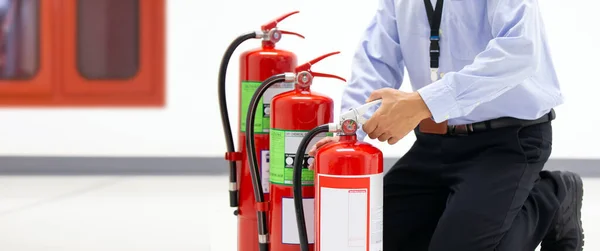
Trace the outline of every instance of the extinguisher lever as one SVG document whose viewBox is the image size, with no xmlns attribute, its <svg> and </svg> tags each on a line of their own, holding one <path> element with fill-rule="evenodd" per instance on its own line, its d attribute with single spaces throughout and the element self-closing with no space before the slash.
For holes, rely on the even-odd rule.
<svg viewBox="0 0 600 251">
<path fill-rule="evenodd" d="M 330 56 L 335 55 L 341 53 L 338 51 L 336 52 L 332 52 L 318 57 L 308 62 L 298 66 L 295 68 L 295 72 L 298 73 L 304 71 L 312 72 L 311 71 L 311 66 L 326 58 Z"/>
<path fill-rule="evenodd" d="M 283 34 L 290 35 L 294 35 L 304 39 L 305 37 L 298 33 L 289 31 L 281 30 L 277 28 L 278 23 L 282 21 L 286 18 L 292 15 L 299 13 L 299 11 L 295 11 L 286 14 L 271 21 L 261 26 L 261 31 L 256 32 L 257 36 L 256 38 L 262 38 L 266 41 L 270 41 L 274 43 L 279 42 Z"/>
<path fill-rule="evenodd" d="M 339 54 L 341 52 L 332 52 L 318 57 L 308 62 L 298 66 L 294 69 L 297 75 L 297 83 L 303 86 L 309 86 L 312 81 L 313 77 L 317 77 L 334 78 L 346 82 L 346 79 L 335 75 L 324 73 L 314 72 L 310 69 L 313 65 L 326 58 L 333 55 Z"/>
<path fill-rule="evenodd" d="M 289 13 L 288 13 L 281 16 L 261 26 L 261 30 L 264 31 L 269 31 L 272 29 L 276 28 L 278 23 L 282 21 L 288 17 L 295 14 L 299 13 L 299 11 L 294 11 Z"/>
<path fill-rule="evenodd" d="M 371 108 L 380 104 L 381 104 L 382 100 L 380 99 L 376 99 L 378 100 L 375 100 L 360 106 L 356 108 L 352 108 L 348 111 L 342 114 L 341 114 L 339 123 L 343 123 L 346 120 L 351 120 L 356 121 L 359 125 L 365 124 L 367 120 L 364 116 Z"/>
</svg>

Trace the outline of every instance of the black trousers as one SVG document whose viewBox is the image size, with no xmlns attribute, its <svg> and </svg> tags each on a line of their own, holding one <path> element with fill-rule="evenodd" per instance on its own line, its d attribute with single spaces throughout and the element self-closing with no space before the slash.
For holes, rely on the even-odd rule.
<svg viewBox="0 0 600 251">
<path fill-rule="evenodd" d="M 550 228 L 560 204 L 555 193 L 555 187 L 549 177 L 541 178 L 540 174 L 551 153 L 552 139 L 551 122 L 525 127 L 514 127 L 497 129 L 464 136 L 455 136 L 423 134 L 415 131 L 417 139 L 412 147 L 387 173 L 384 180 L 384 251 L 490 251 L 494 250 L 509 251 L 534 251 Z"/>
</svg>

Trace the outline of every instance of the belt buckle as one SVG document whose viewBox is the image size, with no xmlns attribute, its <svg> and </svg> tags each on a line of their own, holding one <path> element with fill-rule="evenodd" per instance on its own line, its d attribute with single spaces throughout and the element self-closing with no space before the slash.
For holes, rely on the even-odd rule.
<svg viewBox="0 0 600 251">
<path fill-rule="evenodd" d="M 451 127 L 450 130 L 449 129 L 451 135 L 463 136 L 467 136 L 469 133 L 473 132 L 473 127 L 471 124 L 467 124 L 465 125 L 453 125 L 449 127 Z"/>
</svg>

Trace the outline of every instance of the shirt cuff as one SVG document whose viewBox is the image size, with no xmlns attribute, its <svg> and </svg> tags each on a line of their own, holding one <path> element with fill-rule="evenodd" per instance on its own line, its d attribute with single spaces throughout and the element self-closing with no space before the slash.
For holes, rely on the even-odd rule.
<svg viewBox="0 0 600 251">
<path fill-rule="evenodd" d="M 430 84 L 422 88 L 417 91 L 421 96 L 424 102 L 427 106 L 432 115 L 432 118 L 436 123 L 440 123 L 452 118 L 460 117 L 460 110 L 452 89 L 445 82 L 441 81 L 441 80 Z"/>
</svg>

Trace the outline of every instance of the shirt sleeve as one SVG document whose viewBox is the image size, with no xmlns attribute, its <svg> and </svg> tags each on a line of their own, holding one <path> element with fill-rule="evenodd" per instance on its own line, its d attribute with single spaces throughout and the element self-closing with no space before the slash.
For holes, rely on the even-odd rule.
<svg viewBox="0 0 600 251">
<path fill-rule="evenodd" d="M 466 116 L 482 103 L 489 102 L 528 79 L 537 71 L 541 56 L 540 49 L 541 44 L 539 11 L 536 0 L 488 0 L 488 17 L 494 37 L 488 44 L 485 50 L 477 55 L 472 63 L 459 71 L 446 73 L 443 78 L 418 90 L 433 116 L 434 121 L 439 123 L 449 119 Z"/>
<path fill-rule="evenodd" d="M 380 0 L 378 9 L 375 15 L 364 32 L 353 58 L 351 69 L 351 77 L 343 92 L 341 106 L 342 112 L 347 111 L 351 108 L 363 105 L 370 95 L 372 91 L 387 87 L 399 89 L 403 78 L 404 70 L 404 66 L 400 48 L 397 25 L 396 26 L 395 8 L 393 0 Z M 366 135 L 360 127 L 357 134 L 359 140 L 363 141 Z M 374 107 L 364 116 L 369 119 L 374 111 L 379 107 Z"/>
</svg>

